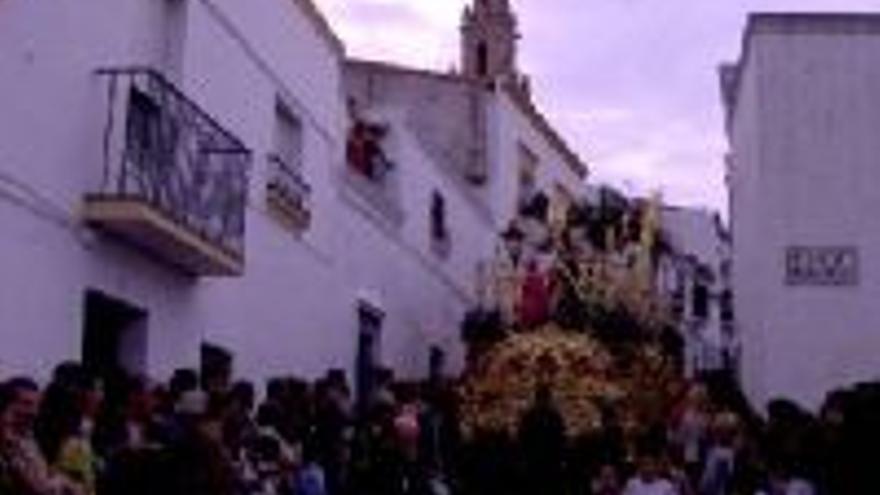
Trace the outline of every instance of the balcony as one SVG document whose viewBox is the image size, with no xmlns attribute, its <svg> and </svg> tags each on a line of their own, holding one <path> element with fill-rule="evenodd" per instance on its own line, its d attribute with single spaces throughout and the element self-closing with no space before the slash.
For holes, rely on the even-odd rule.
<svg viewBox="0 0 880 495">
<path fill-rule="evenodd" d="M 403 223 L 404 214 L 401 208 L 397 180 L 397 168 L 386 152 L 387 139 L 391 128 L 386 124 L 368 121 L 355 115 L 351 115 L 352 123 L 346 143 L 346 167 L 342 177 L 343 184 L 351 191 L 374 213 L 378 213 L 378 217 L 393 226 L 398 227 Z"/>
<path fill-rule="evenodd" d="M 222 127 L 158 72 L 145 68 L 102 69 L 99 74 L 107 79 L 108 111 L 103 140 L 103 168 L 100 187 L 85 197 L 84 218 L 87 223 L 129 243 L 158 260 L 194 276 L 235 276 L 243 273 L 247 176 L 252 154 L 236 137 Z"/>
<path fill-rule="evenodd" d="M 280 223 L 291 230 L 299 232 L 307 229 L 311 222 L 311 207 L 310 202 L 311 188 L 304 178 L 298 166 L 288 164 L 277 154 L 269 154 L 270 174 L 267 186 L 267 205 Z"/>
</svg>

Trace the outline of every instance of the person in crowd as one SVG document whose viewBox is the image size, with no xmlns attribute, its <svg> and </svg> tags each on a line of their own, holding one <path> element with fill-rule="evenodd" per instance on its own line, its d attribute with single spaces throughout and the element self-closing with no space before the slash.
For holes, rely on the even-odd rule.
<svg viewBox="0 0 880 495">
<path fill-rule="evenodd" d="M 158 404 L 152 388 L 147 378 L 140 376 L 127 376 L 113 393 L 108 395 L 108 403 L 103 413 L 103 426 L 99 431 L 101 448 L 108 458 L 122 451 L 135 451 L 157 448 L 164 440 L 163 435 L 172 435 L 172 432 L 162 430 L 162 426 L 173 429 L 173 425 L 158 425 L 157 410 Z"/>
<path fill-rule="evenodd" d="M 427 386 L 427 394 L 419 420 L 420 442 L 419 447 L 420 463 L 429 469 L 432 479 L 439 483 L 448 484 L 449 478 L 455 476 L 458 469 L 458 460 L 455 453 L 461 449 L 461 433 L 459 427 L 459 419 L 455 404 L 455 394 L 451 387 L 439 380 L 430 380 Z"/>
<path fill-rule="evenodd" d="M 626 484 L 622 495 L 680 495 L 671 481 L 661 468 L 662 464 L 662 449 L 655 445 L 642 445 L 640 449 L 637 472 Z"/>
<path fill-rule="evenodd" d="M 393 370 L 383 367 L 378 367 L 374 372 L 374 377 L 375 381 L 371 396 L 368 399 L 368 408 L 371 409 L 375 407 L 392 407 L 397 403 L 392 386 L 395 379 Z"/>
<path fill-rule="evenodd" d="M 596 475 L 592 480 L 590 486 L 590 491 L 591 495 L 621 495 L 622 489 L 618 468 L 613 464 L 602 464 L 598 470 Z"/>
<path fill-rule="evenodd" d="M 295 488 L 294 492 L 298 495 L 329 495 L 324 471 L 319 461 L 318 454 L 319 450 L 312 439 L 306 442 L 303 451 L 303 465 L 296 477 Z"/>
<path fill-rule="evenodd" d="M 671 481 L 677 494 L 682 495 L 697 495 L 695 484 L 691 479 L 680 451 L 676 448 L 668 448 L 664 458 L 665 464 L 662 469 L 666 474 L 667 478 Z"/>
<path fill-rule="evenodd" d="M 706 457 L 705 464 L 699 484 L 699 495 L 732 495 L 737 454 L 736 447 L 739 426 L 737 417 L 733 413 L 725 412 L 715 416 L 711 428 L 711 443 Z"/>
<path fill-rule="evenodd" d="M 84 487 L 64 475 L 53 470 L 42 453 L 34 435 L 34 428 L 39 412 L 41 397 L 38 385 L 28 378 L 18 377 L 9 380 L 2 385 L 2 401 L 0 401 L 0 466 L 3 466 L 3 483 L 11 488 L 10 493 L 18 495 L 85 495 Z"/>
<path fill-rule="evenodd" d="M 819 454 L 818 462 L 820 467 L 817 480 L 821 493 L 833 494 L 838 493 L 856 493 L 857 487 L 852 484 L 854 477 L 852 471 L 852 463 L 849 458 L 851 448 L 847 445 L 846 412 L 853 400 L 853 394 L 848 391 L 834 391 L 828 395 L 821 409 L 819 417 L 818 445 L 817 449 Z"/>
<path fill-rule="evenodd" d="M 427 467 L 420 464 L 420 451 L 421 425 L 420 418 L 424 408 L 417 385 L 413 383 L 404 383 L 397 387 L 396 395 L 398 398 L 397 411 L 393 421 L 394 443 L 396 447 L 400 471 L 400 484 L 404 493 L 421 493 L 427 491 L 427 479 L 428 471 Z"/>
<path fill-rule="evenodd" d="M 679 451 L 689 478 L 694 483 L 698 481 L 702 471 L 702 463 L 705 454 L 709 425 L 708 398 L 706 388 L 700 384 L 692 384 L 686 393 L 683 403 L 677 412 L 672 428 L 671 440 Z"/>
<path fill-rule="evenodd" d="M 179 368 L 174 371 L 168 385 L 168 404 L 173 408 L 183 394 L 198 389 L 199 385 L 199 376 L 196 370 L 188 368 Z"/>
<path fill-rule="evenodd" d="M 775 461 L 768 474 L 765 486 L 756 493 L 756 495 L 816 495 L 815 489 L 811 483 L 801 478 L 793 477 L 789 466 L 785 466 L 783 461 Z M 853 493 L 862 493 L 858 491 Z"/>
<path fill-rule="evenodd" d="M 245 459 L 239 462 L 238 468 L 241 485 L 241 492 L 253 495 L 285 495 L 291 493 L 294 488 L 293 474 L 283 460 L 280 441 L 274 437 L 259 435 L 252 440 L 246 451 Z M 241 471 L 241 463 L 246 467 L 245 472 Z"/>
<path fill-rule="evenodd" d="M 170 488 L 164 495 L 236 495 L 236 488 L 240 485 L 235 473 L 233 461 L 224 447 L 223 438 L 223 423 L 227 405 L 221 400 L 203 391 L 191 391 L 183 394 L 179 404 L 178 413 L 182 428 L 182 437 L 170 446 L 169 473 Z"/>
<path fill-rule="evenodd" d="M 513 438 L 500 432 L 485 430 L 476 431 L 468 449 L 464 475 L 467 483 L 465 491 L 468 495 L 479 495 L 487 493 L 536 493 L 529 487 L 522 483 L 517 469 L 518 462 L 516 444 Z M 545 493 L 542 489 L 538 493 Z"/>
<path fill-rule="evenodd" d="M 400 459 L 394 425 L 397 408 L 397 404 L 383 401 L 376 401 L 361 420 L 353 447 L 353 485 L 357 487 L 359 493 L 370 495 L 381 495 L 397 493 L 398 487 Z"/>
<path fill-rule="evenodd" d="M 201 383 L 201 389 L 212 396 L 220 396 L 224 395 L 228 392 L 231 385 L 233 370 L 233 356 L 229 351 L 223 348 L 205 343 L 202 347 L 201 371 L 199 375 Z"/>
<path fill-rule="evenodd" d="M 255 390 L 253 384 L 245 381 L 240 381 L 233 384 L 228 395 L 228 413 L 224 427 L 224 435 L 230 448 L 237 456 L 243 453 L 245 446 L 255 441 L 257 434 L 257 427 L 253 417 L 253 413 L 255 401 Z"/>
<path fill-rule="evenodd" d="M 257 434 L 261 437 L 266 437 L 271 438 L 277 441 L 279 446 L 281 461 L 286 465 L 293 467 L 301 464 L 302 448 L 301 435 L 291 439 L 290 436 L 282 434 L 284 419 L 284 410 L 280 404 L 270 403 L 264 403 L 259 409 L 256 420 Z"/>
<path fill-rule="evenodd" d="M 562 492 L 563 463 L 566 447 L 566 425 L 553 400 L 552 393 L 548 386 L 542 384 L 536 391 L 533 405 L 524 414 L 519 427 L 519 441 L 526 467 L 526 483 L 533 494 L 541 491 L 548 494 L 558 494 Z"/>
<path fill-rule="evenodd" d="M 325 471 L 326 485 L 329 492 L 334 495 L 344 492 L 348 476 L 347 465 L 351 454 L 349 446 L 352 439 L 352 421 L 350 405 L 350 394 L 346 383 L 337 376 L 333 376 L 329 374 L 315 384 L 315 406 L 316 414 L 314 426 L 314 437 L 320 450 L 319 460 Z"/>
<path fill-rule="evenodd" d="M 2 448 L 6 440 L 6 429 L 4 423 L 4 418 L 6 410 L 10 406 L 12 397 L 5 383 L 0 383 L 0 493 L 14 493 L 15 483 L 13 476 L 13 467 L 2 454 Z"/>
<path fill-rule="evenodd" d="M 353 411 L 346 375 L 333 369 L 314 384 L 289 376 L 268 381 L 265 399 L 254 415 L 255 387 L 245 381 L 201 391 L 196 374 L 179 370 L 166 385 L 120 372 L 105 372 L 100 380 L 76 362 L 64 362 L 55 369 L 43 393 L 35 382 L 23 377 L 0 383 L 0 495 L 429 495 L 507 493 L 630 495 L 870 495 L 880 492 L 872 459 L 862 454 L 880 440 L 876 419 L 880 406 L 880 385 L 862 384 L 830 394 L 817 418 L 788 401 L 771 402 L 766 425 L 741 399 L 723 388 L 694 386 L 669 422 L 642 420 L 623 404 L 601 404 L 602 422 L 597 432 L 568 441 L 565 422 L 547 387 L 539 387 L 516 432 L 477 430 L 464 439 L 458 429 L 457 395 L 451 381 L 434 378 L 422 383 L 397 383 L 389 370 L 377 381 L 381 390 L 365 410 Z"/>
<path fill-rule="evenodd" d="M 303 442 L 311 433 L 311 429 L 314 422 L 316 413 L 310 383 L 301 379 L 292 377 L 287 380 L 286 387 L 287 395 L 285 411 L 286 418 L 284 422 L 286 426 L 285 436 L 289 442 L 301 451 Z M 350 409 L 352 399 L 348 396 L 343 398 L 345 402 L 344 410 Z M 346 384 L 345 394 L 349 393 Z"/>
<path fill-rule="evenodd" d="M 48 462 L 59 472 L 65 475 L 80 485 L 86 495 L 96 494 L 98 470 L 100 462 L 93 447 L 94 428 L 103 400 L 103 389 L 100 381 L 84 369 L 80 369 L 67 375 L 56 373 L 53 382 L 47 387 L 36 425 L 37 438 Z"/>
<path fill-rule="evenodd" d="M 413 384 L 407 383 L 400 386 L 396 395 L 399 399 L 396 415 L 394 419 L 394 429 L 398 445 L 405 460 L 412 463 L 416 461 L 419 455 L 420 423 L 419 419 L 423 410 L 423 406 L 419 399 L 418 394 Z"/>
<path fill-rule="evenodd" d="M 175 408 L 180 406 L 179 402 L 173 407 L 158 400 L 155 390 L 146 378 L 137 376 L 116 379 L 117 384 L 108 392 L 100 422 L 97 428 L 97 448 L 104 458 L 105 470 L 99 495 L 147 495 L 166 491 L 171 480 L 168 462 L 169 446 L 178 442 L 184 434 Z"/>
</svg>

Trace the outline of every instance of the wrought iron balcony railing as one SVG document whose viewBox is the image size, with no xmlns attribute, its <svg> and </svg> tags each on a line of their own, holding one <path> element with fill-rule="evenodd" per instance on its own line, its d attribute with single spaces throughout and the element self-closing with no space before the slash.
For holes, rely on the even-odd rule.
<svg viewBox="0 0 880 495">
<path fill-rule="evenodd" d="M 144 205 L 195 237 L 190 244 L 204 244 L 239 262 L 243 259 L 248 171 L 252 154 L 238 138 L 224 128 L 162 75 L 151 68 L 129 68 L 105 69 L 98 72 L 108 79 L 108 113 L 103 142 L 103 173 L 100 191 L 89 196 L 90 200 L 134 201 Z"/>
</svg>

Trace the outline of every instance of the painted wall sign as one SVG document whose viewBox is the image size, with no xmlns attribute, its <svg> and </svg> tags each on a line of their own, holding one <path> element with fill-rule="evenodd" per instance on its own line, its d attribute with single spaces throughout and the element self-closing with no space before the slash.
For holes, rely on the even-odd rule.
<svg viewBox="0 0 880 495">
<path fill-rule="evenodd" d="M 814 247 L 794 246 L 786 249 L 786 284 L 793 286 L 856 286 L 859 282 L 859 253 L 857 248 L 836 246 Z"/>
</svg>

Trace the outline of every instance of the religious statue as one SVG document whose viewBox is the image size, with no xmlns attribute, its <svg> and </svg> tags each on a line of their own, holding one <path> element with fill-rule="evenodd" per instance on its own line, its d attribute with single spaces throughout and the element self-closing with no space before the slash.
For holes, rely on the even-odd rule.
<svg viewBox="0 0 880 495">
<path fill-rule="evenodd" d="M 518 323 L 525 328 L 532 328 L 547 322 L 550 313 L 551 291 L 551 281 L 547 272 L 541 269 L 536 259 L 531 259 L 526 264 L 526 268 L 522 283 L 520 297 L 518 304 Z"/>
<path fill-rule="evenodd" d="M 497 253 L 493 268 L 493 278 L 495 282 L 495 288 L 494 292 L 503 321 L 511 326 L 517 322 L 517 313 L 520 302 L 522 284 L 524 276 L 524 234 L 515 223 L 512 223 L 506 231 L 502 233 L 503 247 Z"/>
</svg>

